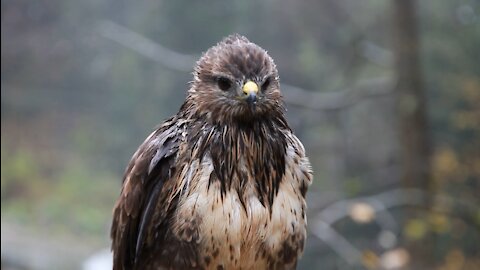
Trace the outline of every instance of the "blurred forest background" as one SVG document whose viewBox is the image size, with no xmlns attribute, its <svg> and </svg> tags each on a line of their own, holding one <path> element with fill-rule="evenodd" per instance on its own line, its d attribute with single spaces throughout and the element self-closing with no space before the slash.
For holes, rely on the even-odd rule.
<svg viewBox="0 0 480 270">
<path fill-rule="evenodd" d="M 480 0 L 434 1 L 393 0 L 209 1 L 153 1 L 97 0 L 75 1 L 47 0 L 1 0 L 1 245 L 2 269 L 102 269 L 102 259 L 108 266 L 109 229 L 113 204 L 119 194 L 124 167 L 137 147 L 157 124 L 176 112 L 184 99 L 194 62 L 204 51 L 230 33 L 239 32 L 269 51 L 278 66 L 292 128 L 304 143 L 316 174 L 309 194 L 309 233 L 306 249 L 298 269 L 480 269 Z"/>
</svg>

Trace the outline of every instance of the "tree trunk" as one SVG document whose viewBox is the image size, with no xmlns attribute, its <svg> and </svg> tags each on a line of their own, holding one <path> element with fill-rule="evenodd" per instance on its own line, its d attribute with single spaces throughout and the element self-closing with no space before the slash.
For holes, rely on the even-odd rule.
<svg viewBox="0 0 480 270">
<path fill-rule="evenodd" d="M 431 190 L 430 159 L 430 146 L 425 93 L 423 85 L 419 53 L 419 40 L 417 30 L 417 19 L 415 9 L 416 0 L 393 0 L 394 35 L 395 65 L 397 77 L 396 93 L 397 97 L 397 111 L 399 127 L 402 174 L 401 179 L 402 185 L 406 188 L 419 188 L 429 194 Z M 424 269 L 432 264 L 433 260 L 433 239 L 426 236 L 422 239 L 410 242 L 408 247 L 410 251 L 414 269 Z M 417 216 L 415 210 L 411 209 L 406 214 L 404 221 L 408 222 L 409 218 Z M 424 209 L 430 209 L 431 203 L 426 199 Z"/>
</svg>

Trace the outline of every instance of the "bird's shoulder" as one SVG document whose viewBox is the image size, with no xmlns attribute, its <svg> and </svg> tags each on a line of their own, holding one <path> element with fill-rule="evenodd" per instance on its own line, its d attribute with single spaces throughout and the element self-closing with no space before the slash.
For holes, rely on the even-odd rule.
<svg viewBox="0 0 480 270">
<path fill-rule="evenodd" d="M 285 161 L 286 159 L 286 166 L 290 174 L 288 173 L 284 174 L 284 179 L 286 182 L 293 181 L 297 183 L 300 192 L 303 198 L 305 198 L 308 188 L 311 184 L 313 180 L 313 173 L 310 161 L 306 154 L 306 152 L 302 142 L 292 131 L 285 132 L 286 136 L 286 141 L 287 143 Z"/>
</svg>

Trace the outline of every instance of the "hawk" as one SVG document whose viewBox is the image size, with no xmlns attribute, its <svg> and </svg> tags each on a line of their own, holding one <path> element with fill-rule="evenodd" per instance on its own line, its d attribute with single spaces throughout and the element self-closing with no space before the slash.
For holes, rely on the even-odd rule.
<svg viewBox="0 0 480 270">
<path fill-rule="evenodd" d="M 204 53 L 196 65 L 192 82 L 185 101 L 177 114 L 164 122 L 142 143 L 131 159 L 125 173 L 121 193 L 114 208 L 111 235 L 115 270 L 146 269 L 294 269 L 303 249 L 306 236 L 306 207 L 305 196 L 312 179 L 312 171 L 302 143 L 292 132 L 286 120 L 277 70 L 273 60 L 266 51 L 242 36 L 236 34 L 227 37 Z"/>
</svg>

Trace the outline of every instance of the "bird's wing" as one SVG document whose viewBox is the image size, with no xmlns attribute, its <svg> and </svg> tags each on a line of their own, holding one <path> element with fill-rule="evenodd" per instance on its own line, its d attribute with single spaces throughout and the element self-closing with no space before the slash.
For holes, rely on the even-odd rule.
<svg viewBox="0 0 480 270">
<path fill-rule="evenodd" d="M 308 188 L 311 184 L 313 179 L 313 174 L 310 162 L 308 158 L 305 153 L 305 149 L 301 141 L 292 133 L 288 133 L 288 143 L 290 146 L 287 150 L 287 165 L 291 168 L 297 168 L 295 169 L 290 169 L 296 172 L 296 178 L 298 182 L 299 186 L 299 190 L 303 199 L 305 199 Z"/>
<path fill-rule="evenodd" d="M 172 208 L 169 201 L 165 199 L 166 190 L 172 181 L 171 177 L 175 168 L 175 161 L 182 135 L 183 125 L 177 118 L 170 118 L 147 138 L 134 154 L 125 172 L 121 194 L 115 206 L 111 230 L 112 248 L 114 255 L 114 269 L 131 269 L 142 250 L 153 237 L 155 226 L 162 225 Z M 161 211 L 153 210 L 161 206 Z M 156 220 L 151 220 L 154 215 Z"/>
<path fill-rule="evenodd" d="M 275 219 L 275 208 L 274 211 L 273 223 L 292 225 L 288 230 L 283 230 L 284 233 L 291 229 L 290 234 L 284 235 L 284 242 L 280 251 L 272 257 L 276 264 L 281 265 L 280 269 L 295 269 L 297 261 L 301 256 L 305 245 L 307 220 L 306 213 L 306 194 L 308 189 L 312 182 L 313 177 L 310 163 L 305 154 L 305 150 L 301 142 L 294 134 L 289 131 L 284 132 L 287 138 L 286 157 L 286 169 L 282 179 L 282 183 L 279 188 L 279 194 L 277 194 L 277 199 L 282 204 L 276 204 L 277 208 L 277 213 L 283 213 L 277 216 L 282 218 L 279 220 Z M 284 206 L 285 201 L 290 203 L 290 211 L 285 211 Z M 271 267 L 276 269 L 278 267 Z"/>
</svg>

